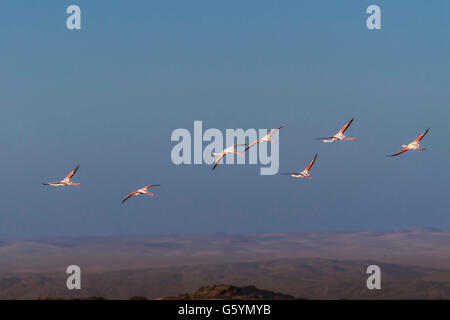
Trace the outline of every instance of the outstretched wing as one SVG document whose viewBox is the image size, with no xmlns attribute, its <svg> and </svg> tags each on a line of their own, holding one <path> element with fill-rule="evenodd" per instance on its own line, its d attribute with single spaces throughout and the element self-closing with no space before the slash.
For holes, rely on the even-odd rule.
<svg viewBox="0 0 450 320">
<path fill-rule="evenodd" d="M 256 144 L 260 142 L 260 140 L 255 140 L 255 141 L 245 148 L 245 152 L 246 151 Z"/>
<path fill-rule="evenodd" d="M 74 169 L 66 176 L 64 180 L 70 180 L 75 174 L 78 170 L 80 166 L 79 165 Z"/>
<path fill-rule="evenodd" d="M 418 142 L 422 140 L 425 135 L 427 134 L 430 129 L 428 128 L 426 131 L 421 134 L 418 138 L 414 140 L 414 142 Z"/>
<path fill-rule="evenodd" d="M 393 157 L 401 154 L 409 150 L 408 148 L 403 148 L 402 150 L 392 155 L 388 155 L 388 156 Z"/>
<path fill-rule="evenodd" d="M 284 126 L 281 126 L 277 128 L 271 130 L 268 134 L 268 136 L 271 136 L 275 131 L 280 129 L 284 127 L 286 125 L 282 125 Z"/>
<path fill-rule="evenodd" d="M 322 140 L 334 138 L 333 136 L 325 136 L 327 137 L 315 138 L 317 140 Z"/>
<path fill-rule="evenodd" d="M 309 171 L 310 169 L 314 164 L 318 155 L 319 154 L 315 154 L 314 158 L 313 159 L 305 169 L 305 171 Z"/>
<path fill-rule="evenodd" d="M 354 118 L 353 118 L 348 122 L 340 129 L 339 133 L 343 134 L 348 128 L 354 120 Z"/>
<path fill-rule="evenodd" d="M 212 171 L 213 170 L 214 170 L 218 164 L 221 159 L 222 159 L 224 155 L 223 153 L 219 155 L 215 161 L 213 165 Z"/>
<path fill-rule="evenodd" d="M 127 199 L 136 194 L 136 192 L 133 192 L 131 193 L 125 197 L 122 201 L 123 204 Z"/>
<path fill-rule="evenodd" d="M 291 172 L 287 173 L 280 173 L 280 175 L 297 175 L 301 173 L 299 172 Z"/>
<path fill-rule="evenodd" d="M 158 186 L 162 186 L 159 184 L 156 184 L 152 185 L 145 186 L 146 190 L 147 189 L 151 187 Z"/>
</svg>

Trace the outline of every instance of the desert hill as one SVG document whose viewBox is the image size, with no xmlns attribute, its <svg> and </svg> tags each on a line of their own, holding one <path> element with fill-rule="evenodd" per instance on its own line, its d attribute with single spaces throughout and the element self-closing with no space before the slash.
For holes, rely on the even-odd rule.
<svg viewBox="0 0 450 320">
<path fill-rule="evenodd" d="M 224 283 L 239 287 L 252 286 L 297 297 L 312 299 L 450 299 L 450 231 L 427 229 L 410 230 L 326 233 L 253 234 L 241 235 L 220 234 L 74 238 L 18 239 L 0 241 L 0 299 L 36 299 L 46 297 L 73 299 L 89 297 L 102 297 L 109 299 L 176 297 L 199 288 Z M 380 265 L 382 272 L 382 290 L 369 291 L 366 286 L 366 267 L 371 264 Z M 66 287 L 66 267 L 73 264 L 79 265 L 82 271 L 82 290 L 69 291 Z"/>
<path fill-rule="evenodd" d="M 70 264 L 78 264 L 86 272 L 99 272 L 147 268 L 152 267 L 169 267 L 179 265 L 195 265 L 265 261 L 271 259 L 322 258 L 348 260 L 369 259 L 386 262 L 427 266 L 450 267 L 450 231 L 427 229 L 411 229 L 407 230 L 344 232 L 287 233 L 267 234 L 225 234 L 179 235 L 118 236 L 96 237 L 63 237 L 32 239 L 6 239 L 0 241 L 0 272 L 61 272 Z"/>
<path fill-rule="evenodd" d="M 297 299 L 292 296 L 271 291 L 258 289 L 254 286 L 239 287 L 231 285 L 219 284 L 221 285 L 206 286 L 202 287 L 195 291 L 190 293 L 187 293 L 172 297 L 160 298 L 157 300 L 292 300 Z"/>
</svg>

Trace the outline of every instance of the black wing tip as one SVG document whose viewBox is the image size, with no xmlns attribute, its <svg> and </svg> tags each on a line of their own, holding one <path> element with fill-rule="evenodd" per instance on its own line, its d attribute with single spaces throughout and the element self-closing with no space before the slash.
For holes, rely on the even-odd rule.
<svg viewBox="0 0 450 320">
<path fill-rule="evenodd" d="M 354 118 L 351 119 L 351 120 L 347 122 L 347 128 L 345 129 L 348 129 L 354 120 Z"/>
<path fill-rule="evenodd" d="M 314 138 L 317 140 L 323 140 L 330 139 L 334 139 L 334 136 L 330 136 L 328 137 Z"/>
<path fill-rule="evenodd" d="M 78 170 L 79 170 L 80 166 L 81 165 L 77 165 L 72 171 L 74 175 Z"/>
</svg>

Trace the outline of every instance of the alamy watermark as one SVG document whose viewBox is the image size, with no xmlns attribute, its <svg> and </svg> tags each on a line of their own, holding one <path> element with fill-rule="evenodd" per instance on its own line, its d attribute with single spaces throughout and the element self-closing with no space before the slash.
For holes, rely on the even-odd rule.
<svg viewBox="0 0 450 320">
<path fill-rule="evenodd" d="M 366 285 L 369 290 L 373 290 L 375 289 L 380 290 L 381 288 L 381 270 L 379 266 L 377 265 L 371 265 L 367 267 L 366 273 L 371 275 L 367 278 Z"/>
<path fill-rule="evenodd" d="M 81 270 L 79 266 L 77 265 L 71 265 L 67 267 L 66 272 L 66 273 L 71 275 L 67 278 L 66 285 L 69 290 L 73 290 L 75 289 L 80 290 L 81 288 Z"/>
<path fill-rule="evenodd" d="M 80 30 L 81 28 L 81 8 L 77 5 L 71 5 L 67 7 L 66 12 L 66 13 L 71 15 L 66 19 L 66 25 L 67 29 L 72 30 Z"/>
<path fill-rule="evenodd" d="M 227 149 L 236 144 L 236 150 L 244 156 L 238 156 L 236 161 L 234 152 L 225 153 L 219 164 L 261 164 L 260 175 L 274 175 L 278 173 L 279 167 L 279 132 L 278 128 L 270 131 L 267 129 L 225 129 L 225 142 L 224 136 L 221 130 L 214 128 L 209 128 L 203 132 L 203 125 L 202 121 L 194 121 L 193 134 L 188 129 L 182 128 L 175 129 L 171 135 L 171 142 L 179 142 L 172 148 L 171 155 L 171 160 L 176 165 L 187 164 L 204 164 L 212 165 L 217 158 L 217 154 L 223 153 Z M 208 143 L 204 147 L 204 141 Z"/>
</svg>

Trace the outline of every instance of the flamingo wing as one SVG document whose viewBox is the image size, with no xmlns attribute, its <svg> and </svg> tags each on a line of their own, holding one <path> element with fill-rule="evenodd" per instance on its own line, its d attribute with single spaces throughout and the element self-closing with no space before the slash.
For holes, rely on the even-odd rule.
<svg viewBox="0 0 450 320">
<path fill-rule="evenodd" d="M 275 131 L 280 129 L 284 127 L 286 125 L 282 125 L 284 126 L 281 126 L 271 130 L 268 134 L 267 136 L 271 136 Z"/>
<path fill-rule="evenodd" d="M 280 175 L 294 175 L 292 174 L 296 175 L 300 174 L 300 172 L 291 172 L 287 173 L 280 173 Z"/>
<path fill-rule="evenodd" d="M 397 156 L 409 150 L 409 149 L 405 147 L 406 148 L 404 148 L 398 152 L 392 155 L 387 155 L 391 157 Z"/>
<path fill-rule="evenodd" d="M 423 138 L 428 132 L 430 130 L 429 127 L 426 131 L 421 134 L 418 138 L 413 141 L 415 142 L 420 142 Z"/>
<path fill-rule="evenodd" d="M 214 170 L 218 164 L 220 160 L 224 157 L 224 153 L 221 153 L 214 162 L 213 167 L 212 169 Z"/>
<path fill-rule="evenodd" d="M 305 171 L 309 171 L 310 169 L 314 164 L 318 155 L 319 154 L 315 154 L 314 158 L 313 159 L 306 168 Z"/>
<path fill-rule="evenodd" d="M 126 196 L 122 201 L 123 204 L 128 198 L 129 198 L 137 193 L 136 191 L 134 192 L 133 192 Z"/>
<path fill-rule="evenodd" d="M 325 136 L 327 137 L 315 138 L 317 140 L 321 140 L 334 138 L 334 136 Z"/>
<path fill-rule="evenodd" d="M 145 189 L 147 189 L 151 187 L 158 186 L 162 186 L 159 184 L 153 184 L 155 185 L 151 185 L 145 186 Z"/>
<path fill-rule="evenodd" d="M 343 134 L 349 127 L 354 120 L 354 118 L 353 118 L 348 122 L 340 129 L 339 133 Z"/>
<path fill-rule="evenodd" d="M 245 148 L 245 152 L 246 151 L 256 144 L 260 142 L 260 140 L 255 140 L 255 141 Z"/>
<path fill-rule="evenodd" d="M 64 180 L 70 180 L 75 174 L 78 170 L 80 166 L 78 164 L 77 167 L 70 172 L 65 178 Z"/>
</svg>

